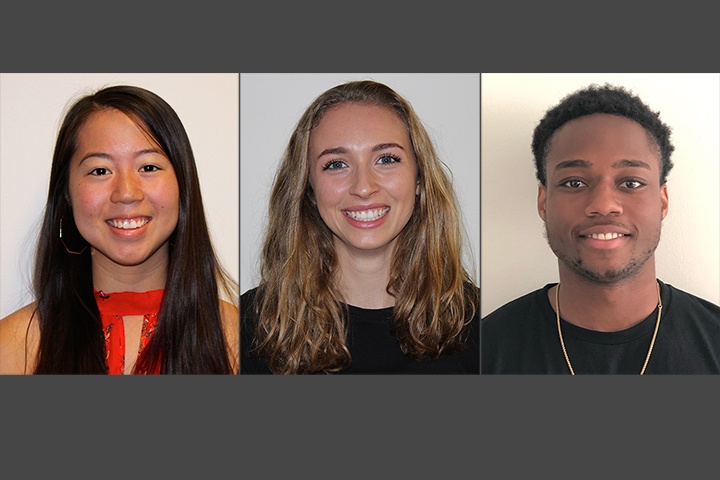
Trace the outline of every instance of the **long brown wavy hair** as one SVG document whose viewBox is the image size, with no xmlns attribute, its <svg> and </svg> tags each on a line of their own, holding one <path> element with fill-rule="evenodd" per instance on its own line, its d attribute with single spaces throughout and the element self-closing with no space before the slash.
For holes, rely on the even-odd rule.
<svg viewBox="0 0 720 480">
<path fill-rule="evenodd" d="M 161 97 L 143 88 L 121 85 L 101 89 L 78 100 L 70 107 L 59 130 L 53 155 L 48 195 L 37 248 L 33 284 L 37 307 L 33 315 L 39 321 L 40 341 L 34 374 L 107 374 L 103 330 L 93 289 L 91 250 L 77 229 L 73 217 L 69 193 L 69 168 L 71 158 L 77 148 L 79 131 L 94 113 L 108 109 L 115 109 L 126 114 L 159 145 L 173 166 L 180 192 L 178 223 L 170 238 L 169 260 L 165 290 L 155 333 L 137 361 L 135 370 L 173 374 L 231 374 L 237 359 L 230 359 L 222 326 L 219 296 L 236 301 L 237 286 L 219 262 L 211 242 L 205 216 L 194 155 L 184 127 L 175 111 Z M 64 238 L 74 250 L 83 252 L 78 255 L 68 253 L 58 237 L 61 221 Z"/>
<path fill-rule="evenodd" d="M 348 366 L 352 359 L 346 344 L 346 314 L 341 292 L 333 283 L 338 263 L 333 244 L 333 234 L 320 217 L 309 180 L 309 141 L 312 130 L 327 111 L 341 104 L 354 102 L 376 105 L 392 110 L 404 123 L 408 131 L 417 165 L 420 190 L 410 219 L 400 234 L 394 251 L 387 292 L 395 297 L 392 331 L 405 354 L 416 359 L 435 358 L 443 354 L 463 349 L 468 325 L 477 308 L 479 291 L 462 262 L 463 228 L 451 180 L 437 154 L 430 137 L 410 104 L 392 89 L 381 83 L 365 80 L 345 83 L 323 93 L 308 107 L 296 125 L 276 174 L 270 200 L 268 218 L 260 265 L 261 276 L 255 303 L 257 322 L 253 347 L 254 353 L 265 357 L 272 373 L 300 373 L 337 372 Z"/>
</svg>

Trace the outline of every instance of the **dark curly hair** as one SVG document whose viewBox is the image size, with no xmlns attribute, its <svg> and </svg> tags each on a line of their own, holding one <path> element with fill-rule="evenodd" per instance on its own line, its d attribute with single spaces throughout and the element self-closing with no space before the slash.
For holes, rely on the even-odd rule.
<svg viewBox="0 0 720 480">
<path fill-rule="evenodd" d="M 592 84 L 587 87 L 576 91 L 566 96 L 555 106 L 548 110 L 535 129 L 533 134 L 532 147 L 536 169 L 536 176 L 542 185 L 546 186 L 546 162 L 552 136 L 563 125 L 569 121 L 582 116 L 600 113 L 612 114 L 624 117 L 634 121 L 641 125 L 654 139 L 659 149 L 661 163 L 660 184 L 665 185 L 669 171 L 674 167 L 670 157 L 675 148 L 670 141 L 671 129 L 659 119 L 659 112 L 655 112 L 636 95 L 623 87 L 606 84 L 602 86 Z"/>
</svg>

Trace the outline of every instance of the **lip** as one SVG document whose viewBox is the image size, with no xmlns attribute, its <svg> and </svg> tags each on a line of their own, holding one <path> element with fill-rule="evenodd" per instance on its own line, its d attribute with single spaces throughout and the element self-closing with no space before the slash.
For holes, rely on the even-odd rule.
<svg viewBox="0 0 720 480">
<path fill-rule="evenodd" d="M 383 224 L 391 209 L 388 205 L 382 204 L 370 204 L 368 205 L 355 205 L 341 210 L 344 218 L 354 227 L 364 229 L 375 228 Z M 373 220 L 369 220 L 358 217 L 359 212 L 369 212 L 375 210 L 374 214 L 381 214 L 381 216 Z M 380 212 L 384 210 L 384 214 Z"/>
<path fill-rule="evenodd" d="M 633 236 L 629 228 L 619 224 L 606 223 L 602 224 L 594 224 L 590 226 L 584 226 L 579 229 L 577 237 L 582 243 L 594 249 L 607 250 L 617 248 L 624 244 Z"/>
<path fill-rule="evenodd" d="M 140 236 L 145 232 L 152 221 L 152 217 L 143 215 L 137 215 L 135 216 L 129 216 L 113 217 L 105 220 L 105 223 L 113 234 L 122 238 L 134 238 Z M 121 228 L 111 224 L 114 222 L 116 223 L 121 221 L 131 221 L 140 222 L 145 221 L 144 225 L 134 228 Z"/>
<path fill-rule="evenodd" d="M 605 224 L 595 224 L 590 226 L 582 227 L 578 230 L 578 237 L 589 237 L 593 235 L 608 234 L 615 234 L 624 236 L 632 236 L 630 229 L 622 225 L 609 223 Z"/>
<path fill-rule="evenodd" d="M 389 208 L 388 204 L 378 203 L 374 203 L 370 204 L 360 205 L 355 205 L 344 208 L 342 208 L 342 211 L 362 211 L 376 209 L 385 208 Z"/>
<path fill-rule="evenodd" d="M 612 249 L 617 248 L 624 244 L 631 237 L 627 236 L 618 236 L 618 237 L 607 240 L 598 239 L 590 237 L 580 237 L 581 240 L 587 245 L 592 248 L 604 250 Z"/>
</svg>

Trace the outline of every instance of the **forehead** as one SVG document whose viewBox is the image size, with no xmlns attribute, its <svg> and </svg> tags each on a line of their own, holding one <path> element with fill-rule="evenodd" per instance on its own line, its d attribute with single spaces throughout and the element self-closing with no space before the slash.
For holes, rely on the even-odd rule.
<svg viewBox="0 0 720 480">
<path fill-rule="evenodd" d="M 80 132 L 91 130 L 90 131 L 107 129 L 116 125 L 122 125 L 133 122 L 128 115 L 114 108 L 107 107 L 96 110 L 89 114 L 80 127 Z"/>
<path fill-rule="evenodd" d="M 379 141 L 385 141 L 390 138 L 396 141 L 403 140 L 409 140 L 407 129 L 400 118 L 392 109 L 372 104 L 358 103 L 344 103 L 330 109 L 323 115 L 318 124 L 311 132 L 311 142 L 336 141 L 354 142 L 363 139 L 375 139 Z"/>
<path fill-rule="evenodd" d="M 78 129 L 78 143 L 91 142 L 110 139 L 116 142 L 122 140 L 134 139 L 140 141 L 145 140 L 149 143 L 156 144 L 155 140 L 150 135 L 147 128 L 142 121 L 114 108 L 105 108 L 94 112 L 89 115 Z"/>
<path fill-rule="evenodd" d="M 593 114 L 571 120 L 558 129 L 551 138 L 547 159 L 548 170 L 557 162 L 569 160 L 586 160 L 599 165 L 606 163 L 611 164 L 619 160 L 641 160 L 647 162 L 651 167 L 659 170 L 660 155 L 658 146 L 648 131 L 638 123 L 625 117 L 608 114 Z"/>
</svg>

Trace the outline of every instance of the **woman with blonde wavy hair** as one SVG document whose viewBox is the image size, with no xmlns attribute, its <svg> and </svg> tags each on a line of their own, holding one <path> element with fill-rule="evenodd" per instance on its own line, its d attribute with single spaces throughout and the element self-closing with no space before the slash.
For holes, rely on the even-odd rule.
<svg viewBox="0 0 720 480">
<path fill-rule="evenodd" d="M 479 374 L 479 290 L 462 262 L 463 228 L 454 188 L 428 134 L 410 103 L 386 85 L 371 80 L 347 82 L 323 92 L 305 111 L 292 134 L 275 177 L 269 203 L 268 222 L 262 249 L 259 285 L 241 296 L 241 373 L 307 374 L 312 373 L 414 373 Z"/>
</svg>

